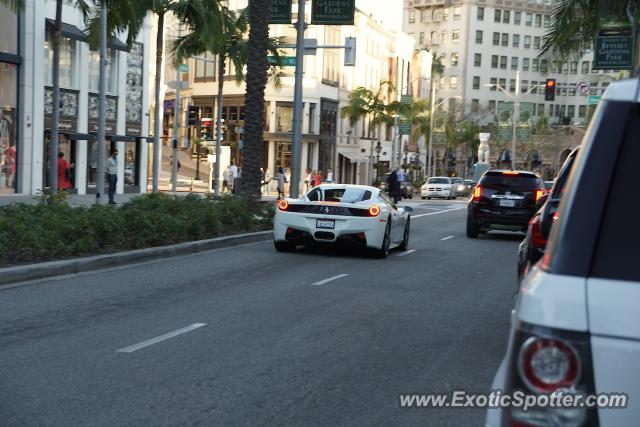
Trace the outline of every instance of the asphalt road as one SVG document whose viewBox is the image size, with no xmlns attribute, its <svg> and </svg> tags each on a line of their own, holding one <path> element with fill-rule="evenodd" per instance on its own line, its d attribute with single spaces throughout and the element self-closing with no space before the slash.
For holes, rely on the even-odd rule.
<svg viewBox="0 0 640 427">
<path fill-rule="evenodd" d="M 465 211 L 463 202 L 414 201 L 410 253 L 393 252 L 387 260 L 372 259 L 365 254 L 331 250 L 300 250 L 291 254 L 275 252 L 270 242 L 254 244 L 0 289 L 0 426 L 160 425 L 266 425 L 301 426 L 386 425 L 483 425 L 484 411 L 471 409 L 400 408 L 399 394 L 407 393 L 449 392 L 455 389 L 487 391 L 505 349 L 516 278 L 516 247 L 521 236 L 504 233 L 469 241 L 464 234 Z"/>
</svg>

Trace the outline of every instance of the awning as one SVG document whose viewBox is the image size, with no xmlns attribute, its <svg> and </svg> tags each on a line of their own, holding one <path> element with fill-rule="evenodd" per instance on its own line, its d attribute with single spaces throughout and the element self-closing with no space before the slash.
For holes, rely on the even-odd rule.
<svg viewBox="0 0 640 427">
<path fill-rule="evenodd" d="M 61 30 L 62 30 L 62 36 L 78 41 L 84 42 L 88 42 L 88 35 L 81 30 L 77 27 L 73 25 L 69 24 L 63 22 Z M 49 30 L 52 32 L 55 26 L 55 21 L 46 17 L 46 23 Z"/>
<path fill-rule="evenodd" d="M 107 45 L 107 46 L 112 49 L 127 52 L 129 51 L 129 48 L 127 44 L 121 41 L 117 38 L 112 36 Z"/>
<path fill-rule="evenodd" d="M 64 134 L 68 135 L 69 139 L 72 140 L 78 140 L 95 141 L 96 139 L 96 135 L 91 134 L 77 133 L 67 133 L 65 132 Z"/>
<path fill-rule="evenodd" d="M 110 135 L 110 140 L 114 142 L 122 142 L 120 141 L 129 142 L 133 142 L 137 141 L 135 136 L 123 135 Z"/>
<path fill-rule="evenodd" d="M 337 153 L 347 158 L 352 162 L 355 163 L 368 162 L 369 160 L 367 157 L 360 153 L 350 152 L 341 152 Z"/>
</svg>

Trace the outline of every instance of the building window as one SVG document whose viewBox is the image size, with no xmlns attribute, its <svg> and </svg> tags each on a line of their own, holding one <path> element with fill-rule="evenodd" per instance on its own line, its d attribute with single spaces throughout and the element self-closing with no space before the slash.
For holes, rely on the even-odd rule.
<svg viewBox="0 0 640 427">
<path fill-rule="evenodd" d="M 529 71 L 530 65 L 530 59 L 528 58 L 523 58 L 522 65 L 522 70 L 525 71 Z"/>
<path fill-rule="evenodd" d="M 458 53 L 451 53 L 451 61 L 450 59 L 451 66 L 457 66 L 459 61 L 459 57 Z"/>
<path fill-rule="evenodd" d="M 455 42 L 459 41 L 460 37 L 460 31 L 458 30 L 453 30 L 452 33 L 452 41 Z"/>
<path fill-rule="evenodd" d="M 510 11 L 506 10 L 504 11 L 503 12 L 503 23 L 508 24 L 510 23 Z"/>
<path fill-rule="evenodd" d="M 276 105 L 276 132 L 292 132 L 293 126 L 293 103 L 277 102 Z"/>
<path fill-rule="evenodd" d="M 424 32 L 420 32 L 419 35 L 419 43 L 421 46 L 424 45 L 425 39 L 425 34 Z"/>
<path fill-rule="evenodd" d="M 502 20 L 502 10 L 498 9 L 496 9 L 494 15 L 494 22 L 496 23 L 500 23 Z"/>
<path fill-rule="evenodd" d="M 453 89 L 457 89 L 457 80 L 458 82 L 457 76 L 450 76 L 450 88 Z"/>
<path fill-rule="evenodd" d="M 497 55 L 492 55 L 491 60 L 491 68 L 498 68 L 499 56 Z"/>
<path fill-rule="evenodd" d="M 518 48 L 520 43 L 520 35 L 518 34 L 513 34 L 512 39 L 512 46 Z"/>
<path fill-rule="evenodd" d="M 18 55 L 18 14 L 10 9 L 1 2 L 0 3 L 0 52 L 16 55 Z"/>
<path fill-rule="evenodd" d="M 511 60 L 511 69 L 513 70 L 517 70 L 518 68 L 518 57 L 512 57 Z"/>
<path fill-rule="evenodd" d="M 18 75 L 18 65 L 0 62 L 0 176 L 0 193 L 11 193 L 15 192 L 16 186 L 16 172 L 18 167 L 17 158 L 17 138 L 18 122 L 17 99 Z M 17 28 L 12 37 L 17 40 Z M 3 19 L 7 16 L 12 12 L 10 12 L 5 15 L 2 15 Z M 3 39 L 1 43 L 8 43 L 8 41 Z M 0 6 L 1 10 L 5 6 Z"/>
<path fill-rule="evenodd" d="M 502 78 L 500 78 L 499 81 L 499 86 L 502 88 L 506 90 L 506 79 Z"/>
<path fill-rule="evenodd" d="M 496 101 L 494 100 L 489 100 L 488 105 L 488 109 L 491 111 L 495 112 L 496 110 Z"/>
<path fill-rule="evenodd" d="M 579 108 L 578 112 L 578 116 L 581 118 L 585 118 L 586 116 L 586 105 L 580 105 Z"/>
<path fill-rule="evenodd" d="M 416 12 L 415 9 L 410 9 L 408 15 L 408 22 L 411 23 L 415 23 L 415 16 Z"/>
<path fill-rule="evenodd" d="M 340 53 L 333 49 L 323 49 L 323 70 L 322 79 L 323 83 L 335 86 L 338 86 L 339 75 L 339 71 L 343 65 L 340 61 Z M 324 43 L 327 45 L 337 45 L 341 43 L 339 40 L 340 36 L 340 30 L 333 27 L 325 27 L 324 34 Z"/>
<path fill-rule="evenodd" d="M 545 73 L 548 71 L 548 60 L 544 59 L 541 59 L 540 62 L 540 72 Z"/>
<path fill-rule="evenodd" d="M 476 38 L 475 40 L 477 44 L 482 44 L 483 40 L 483 31 L 481 30 L 477 30 L 476 33 Z"/>
<path fill-rule="evenodd" d="M 476 113 L 480 112 L 479 111 L 479 99 L 472 99 L 471 104 L 471 112 Z"/>
<path fill-rule="evenodd" d="M 541 37 L 537 37 L 536 35 L 533 40 L 533 48 L 536 49 L 540 49 L 541 41 Z"/>
<path fill-rule="evenodd" d="M 475 53 L 474 56 L 474 66 L 479 67 L 481 66 L 481 62 L 482 56 L 480 53 Z"/>
<path fill-rule="evenodd" d="M 538 14 L 536 14 L 535 17 L 535 26 L 539 28 L 540 27 L 542 26 L 542 15 Z"/>
<path fill-rule="evenodd" d="M 529 88 L 529 81 L 527 80 L 522 80 L 521 83 L 520 91 L 524 94 L 527 93 L 527 92 Z"/>
<path fill-rule="evenodd" d="M 541 117 L 544 116 L 545 108 L 545 104 L 540 103 L 539 105 L 538 103 L 537 114 L 537 115 Z"/>
<path fill-rule="evenodd" d="M 568 74 L 569 70 L 569 66 L 568 62 L 564 62 L 563 64 L 562 62 L 562 74 Z"/>
<path fill-rule="evenodd" d="M 515 12 L 514 13 L 514 24 L 516 25 L 520 25 L 521 23 L 521 12 L 517 11 Z"/>
<path fill-rule="evenodd" d="M 511 92 L 515 92 L 516 87 L 516 83 L 515 79 L 510 79 L 509 86 L 509 91 Z"/>
<path fill-rule="evenodd" d="M 76 41 L 68 38 L 63 37 L 60 42 L 60 87 L 65 88 L 75 88 L 76 84 Z M 52 39 L 53 37 L 51 31 L 47 31 L 45 41 L 44 72 L 46 85 L 52 85 L 52 70 L 53 60 Z"/>
<path fill-rule="evenodd" d="M 440 89 L 444 89 L 446 85 L 446 76 L 441 76 L 439 82 L 439 87 Z"/>
<path fill-rule="evenodd" d="M 107 56 L 108 58 L 105 70 L 106 71 L 107 81 L 106 88 L 107 92 L 112 94 L 117 91 L 117 68 L 118 70 L 116 51 L 112 49 L 107 49 Z M 95 51 L 90 51 L 89 54 L 88 78 L 89 90 L 95 92 L 99 92 L 99 79 L 100 61 L 99 52 Z"/>
<path fill-rule="evenodd" d="M 441 37 L 441 41 L 442 43 L 446 43 L 448 40 L 448 35 L 447 31 L 443 31 Z"/>
<path fill-rule="evenodd" d="M 337 118 L 337 114 L 338 104 L 335 102 L 325 101 L 321 101 L 320 126 L 320 134 L 326 135 L 336 136 Z"/>
<path fill-rule="evenodd" d="M 477 10 L 477 20 L 479 21 L 483 21 L 484 19 L 484 7 L 478 7 Z"/>
<path fill-rule="evenodd" d="M 492 91 L 496 91 L 497 89 L 497 78 L 490 78 L 490 90 Z"/>
<path fill-rule="evenodd" d="M 500 42 L 500 33 L 496 32 L 494 32 L 493 35 L 493 45 L 495 46 L 499 46 Z"/>
<path fill-rule="evenodd" d="M 461 19 L 461 7 L 457 6 L 455 7 L 454 8 L 453 20 L 456 21 L 457 21 Z"/>
<path fill-rule="evenodd" d="M 436 31 L 432 31 L 430 37 L 430 42 L 433 44 L 438 42 L 438 38 L 437 33 Z"/>
<path fill-rule="evenodd" d="M 543 22 L 543 27 L 545 28 L 549 28 L 550 24 L 550 16 L 548 15 L 544 15 Z"/>
<path fill-rule="evenodd" d="M 207 52 L 195 58 L 194 59 L 195 72 L 194 77 L 197 79 L 214 79 L 216 74 L 215 69 L 215 55 Z"/>
<path fill-rule="evenodd" d="M 449 9 L 445 7 L 444 9 L 443 7 L 443 12 L 442 16 L 443 16 L 442 20 L 445 21 L 449 20 L 448 19 L 449 11 Z"/>
<path fill-rule="evenodd" d="M 525 18 L 525 25 L 528 26 L 532 26 L 533 18 L 533 14 L 531 13 L 526 13 Z"/>
<path fill-rule="evenodd" d="M 532 64 L 531 71 L 536 72 L 538 72 L 539 68 L 539 59 L 535 58 L 533 59 L 532 60 Z"/>
<path fill-rule="evenodd" d="M 420 21 L 423 23 L 427 22 L 428 13 L 428 9 L 422 9 L 420 12 Z"/>
<path fill-rule="evenodd" d="M 473 79 L 473 89 L 480 89 L 480 77 L 478 76 L 474 76 Z"/>
<path fill-rule="evenodd" d="M 536 81 L 532 81 L 531 84 L 531 88 L 532 88 L 531 92 L 532 94 L 536 94 L 538 90 L 538 82 Z"/>
<path fill-rule="evenodd" d="M 576 91 L 575 87 L 570 87 L 568 90 L 568 95 L 570 96 L 574 96 L 576 95 Z"/>
<path fill-rule="evenodd" d="M 509 34 L 507 33 L 502 33 L 502 46 L 507 47 L 509 43 Z"/>
<path fill-rule="evenodd" d="M 530 48 L 531 46 L 531 36 L 527 35 L 524 38 L 524 48 Z"/>
<path fill-rule="evenodd" d="M 503 69 L 507 69 L 507 65 L 508 57 L 506 56 L 501 56 L 500 59 L 500 68 Z"/>
<path fill-rule="evenodd" d="M 571 74 L 577 74 L 578 70 L 578 62 L 574 61 L 570 63 L 570 70 Z"/>
</svg>

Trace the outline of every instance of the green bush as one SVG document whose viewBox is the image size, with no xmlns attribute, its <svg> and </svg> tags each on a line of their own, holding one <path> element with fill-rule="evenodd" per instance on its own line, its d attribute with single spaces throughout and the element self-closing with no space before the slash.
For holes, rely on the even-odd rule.
<svg viewBox="0 0 640 427">
<path fill-rule="evenodd" d="M 157 246 L 210 238 L 242 232 L 266 230 L 272 227 L 274 208 L 272 203 L 259 202 L 228 196 L 216 200 L 193 195 L 183 197 L 157 193 L 140 196 L 117 208 L 99 205 L 88 207 L 71 207 L 64 202 L 37 205 L 17 204 L 0 207 L 0 265 L 6 265 L 49 260 Z"/>
</svg>

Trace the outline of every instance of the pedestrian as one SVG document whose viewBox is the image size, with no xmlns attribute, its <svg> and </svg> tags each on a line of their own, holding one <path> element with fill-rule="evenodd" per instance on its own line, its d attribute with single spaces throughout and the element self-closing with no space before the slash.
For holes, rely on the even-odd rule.
<svg viewBox="0 0 640 427">
<path fill-rule="evenodd" d="M 386 186 L 388 194 L 394 199 L 394 203 L 398 203 L 399 192 L 398 185 L 398 177 L 396 171 L 397 170 L 393 170 L 387 178 L 386 182 Z"/>
<path fill-rule="evenodd" d="M 280 167 L 278 167 L 277 180 L 277 186 L 278 196 L 277 198 L 278 200 L 285 196 L 285 185 L 286 179 L 284 170 Z"/>
<path fill-rule="evenodd" d="M 316 187 L 321 185 L 322 177 L 322 176 L 320 171 L 316 171 L 314 178 L 314 186 Z"/>
<path fill-rule="evenodd" d="M 113 205 L 117 204 L 114 199 L 114 195 L 116 190 L 118 167 L 117 158 L 118 152 L 117 148 L 111 151 L 111 155 L 108 160 L 108 165 L 107 169 L 108 181 L 109 189 L 108 187 L 109 204 Z"/>
<path fill-rule="evenodd" d="M 232 172 L 230 168 L 230 166 L 228 166 L 223 172 L 223 181 L 222 190 L 220 191 L 224 192 L 226 187 L 226 191 L 230 192 L 230 182 L 232 179 Z"/>
<path fill-rule="evenodd" d="M 305 171 L 304 181 L 305 185 L 305 191 L 308 191 L 309 189 L 311 178 L 311 173 L 309 169 L 307 168 Z"/>
<path fill-rule="evenodd" d="M 58 155 L 57 166 L 58 190 L 67 190 L 73 188 L 72 184 L 70 180 L 70 166 L 64 158 L 64 153 L 59 151 Z"/>
<path fill-rule="evenodd" d="M 264 171 L 263 191 L 263 192 L 268 194 L 269 188 L 269 184 L 272 180 L 273 177 L 269 168 L 266 168 Z"/>
<path fill-rule="evenodd" d="M 327 176 L 326 180 L 329 184 L 333 183 L 333 173 L 332 169 L 328 169 L 327 172 Z"/>
<path fill-rule="evenodd" d="M 406 179 L 406 175 L 404 171 L 400 168 L 396 168 L 397 182 L 397 189 L 398 197 L 401 201 L 402 197 L 402 186 Z"/>
</svg>

